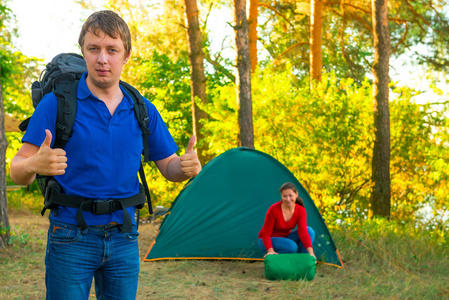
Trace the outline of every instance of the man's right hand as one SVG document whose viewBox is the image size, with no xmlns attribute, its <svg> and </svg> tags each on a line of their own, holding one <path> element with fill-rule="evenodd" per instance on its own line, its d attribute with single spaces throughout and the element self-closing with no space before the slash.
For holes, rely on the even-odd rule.
<svg viewBox="0 0 449 300">
<path fill-rule="evenodd" d="M 46 138 L 40 147 L 36 145 L 26 142 L 23 143 L 21 147 L 12 160 L 11 163 L 10 175 L 12 180 L 17 184 L 24 185 L 28 185 L 33 182 L 37 174 L 51 176 L 64 174 L 67 167 L 67 161 L 66 152 L 62 149 L 52 149 L 51 147 L 52 135 L 50 131 L 46 129 Z"/>
<path fill-rule="evenodd" d="M 46 137 L 33 159 L 33 167 L 34 171 L 38 174 L 51 176 L 64 174 L 67 167 L 67 161 L 66 152 L 62 149 L 59 148 L 55 149 L 51 148 L 52 135 L 50 131 L 46 129 Z"/>
</svg>

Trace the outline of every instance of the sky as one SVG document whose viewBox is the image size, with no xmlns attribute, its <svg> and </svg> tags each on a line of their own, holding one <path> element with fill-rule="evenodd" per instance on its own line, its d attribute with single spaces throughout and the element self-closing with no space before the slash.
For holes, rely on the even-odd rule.
<svg viewBox="0 0 449 300">
<path fill-rule="evenodd" d="M 10 2 L 10 7 L 16 16 L 19 33 L 19 38 L 15 44 L 20 51 L 27 56 L 34 56 L 40 58 L 45 58 L 46 63 L 50 61 L 52 57 L 62 52 L 80 52 L 77 43 L 80 30 L 84 20 L 87 18 L 90 12 L 81 9 L 79 4 L 72 0 L 14 0 Z"/>
<path fill-rule="evenodd" d="M 81 9 L 80 5 L 73 0 L 11 0 L 10 7 L 16 16 L 17 23 L 19 30 L 19 38 L 14 44 L 21 52 L 27 56 L 34 56 L 40 58 L 44 58 L 45 62 L 49 62 L 56 55 L 62 52 L 75 52 L 79 53 L 78 38 L 81 27 L 84 21 L 93 11 L 88 11 Z M 234 35 L 231 27 L 225 23 L 232 21 L 232 14 L 223 11 L 213 10 L 209 16 L 209 20 L 208 24 L 215 24 L 220 23 L 223 28 L 219 28 L 215 25 L 215 29 L 211 33 L 211 38 L 221 42 L 224 35 Z M 95 0 L 95 4 L 99 7 L 106 0 Z M 221 44 L 211 46 L 221 47 Z M 223 18 L 223 14 L 230 15 Z M 224 20 L 217 23 L 218 19 Z"/>
<path fill-rule="evenodd" d="M 62 52 L 80 52 L 77 43 L 79 32 L 84 20 L 93 12 L 80 9 L 82 8 L 73 0 L 11 0 L 10 7 L 16 16 L 19 30 L 19 38 L 15 44 L 19 50 L 26 55 L 45 59 L 46 64 L 56 55 Z M 410 64 L 407 57 L 403 57 L 398 59 L 391 58 L 389 63 L 393 66 L 390 70 L 390 76 L 393 81 L 399 81 L 399 85 L 407 85 L 426 92 L 416 98 L 416 101 L 422 103 L 429 101 L 442 101 L 443 99 L 429 90 L 429 85 L 430 81 L 425 78 L 425 70 Z M 443 97 L 447 99 L 449 92 L 449 87 L 444 76 L 441 75 L 436 79 L 438 87 L 442 89 L 446 93 Z M 223 39 L 219 36 L 225 34 L 233 38 L 232 30 L 226 27 L 227 31 L 215 30 L 211 30 L 211 38 L 216 37 L 216 42 Z M 210 15 L 208 23 L 218 23 L 209 21 L 218 17 Z M 223 24 L 232 20 L 232 18 L 228 18 Z M 102 2 L 97 0 L 96 3 Z"/>
</svg>

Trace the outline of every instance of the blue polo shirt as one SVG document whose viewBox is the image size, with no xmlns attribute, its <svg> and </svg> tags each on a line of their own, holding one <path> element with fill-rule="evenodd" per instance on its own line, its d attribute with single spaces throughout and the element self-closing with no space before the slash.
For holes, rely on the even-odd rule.
<svg viewBox="0 0 449 300">
<path fill-rule="evenodd" d="M 104 102 L 100 100 L 91 93 L 86 84 L 87 73 L 84 73 L 78 86 L 77 95 L 77 111 L 72 135 L 69 139 L 64 149 L 68 160 L 65 175 L 54 176 L 66 194 L 96 199 L 115 199 L 129 197 L 139 193 L 139 184 L 138 173 L 143 149 L 142 134 L 133 110 L 133 102 L 129 95 L 122 89 L 124 97 L 112 116 Z M 41 101 L 34 112 L 22 141 L 40 146 L 45 138 L 45 129 L 49 129 L 53 135 L 52 145 L 54 144 L 57 109 L 57 98 L 53 93 L 49 93 Z M 175 153 L 178 148 L 155 106 L 145 99 L 149 118 L 148 127 L 151 133 L 149 136 L 150 160 L 154 161 L 166 158 Z M 84 218 L 88 225 L 100 225 L 112 222 L 123 223 L 123 211 L 119 210 L 111 214 L 95 215 L 89 212 L 83 212 Z M 77 208 L 60 206 L 57 213 L 52 215 L 52 219 L 71 224 L 77 224 L 76 219 Z M 134 225 L 134 207 L 127 208 L 133 218 Z"/>
</svg>

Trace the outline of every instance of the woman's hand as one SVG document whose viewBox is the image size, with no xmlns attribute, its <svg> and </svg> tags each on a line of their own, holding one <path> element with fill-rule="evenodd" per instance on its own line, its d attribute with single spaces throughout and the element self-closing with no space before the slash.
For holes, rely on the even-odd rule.
<svg viewBox="0 0 449 300">
<path fill-rule="evenodd" d="M 306 249 L 309 254 L 310 255 L 314 257 L 317 264 L 317 259 L 315 255 L 312 247 L 309 247 Z"/>
<path fill-rule="evenodd" d="M 264 258 L 268 255 L 277 254 L 279 253 L 275 252 L 273 248 L 269 248 L 271 249 L 268 249 L 266 255 L 265 254 Z"/>
</svg>

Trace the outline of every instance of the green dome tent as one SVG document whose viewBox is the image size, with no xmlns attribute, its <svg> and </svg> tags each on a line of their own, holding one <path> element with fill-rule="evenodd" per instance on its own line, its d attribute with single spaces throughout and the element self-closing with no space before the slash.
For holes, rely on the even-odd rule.
<svg viewBox="0 0 449 300">
<path fill-rule="evenodd" d="M 281 199 L 278 190 L 283 183 L 291 182 L 296 185 L 299 195 L 304 201 L 308 217 L 307 223 L 316 231 L 316 237 L 312 247 L 319 261 L 342 267 L 338 252 L 327 227 L 323 219 L 308 193 L 288 169 L 271 156 L 256 150 L 240 147 L 228 151 L 211 160 L 203 169 L 199 175 L 188 183 L 176 198 L 161 225 L 158 235 L 148 251 L 144 261 L 148 261 L 172 259 L 218 259 L 263 260 L 263 254 L 257 246 L 259 232 L 264 222 L 265 215 L 270 205 Z"/>
</svg>

